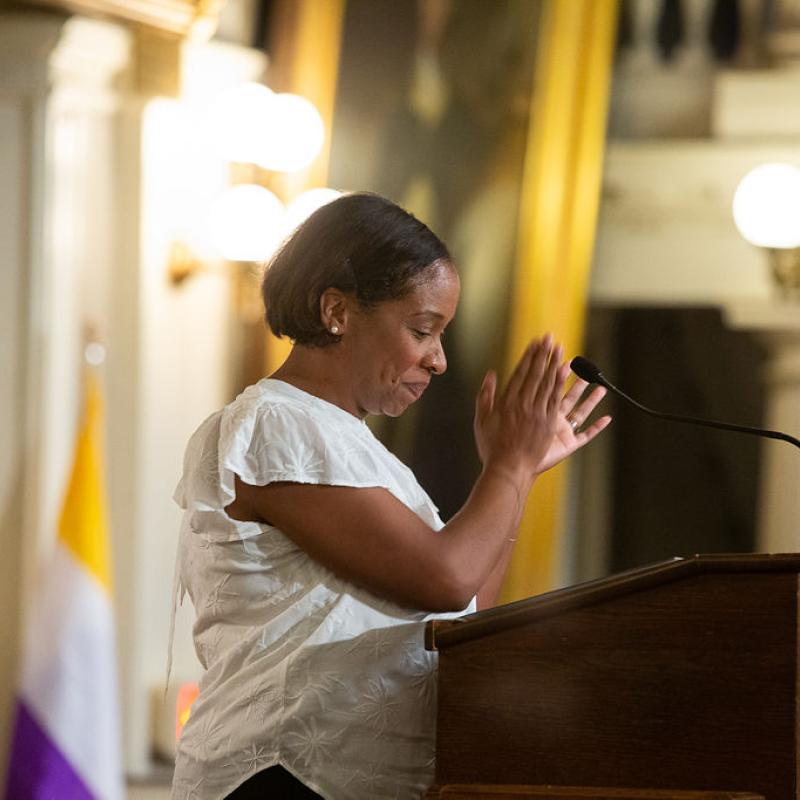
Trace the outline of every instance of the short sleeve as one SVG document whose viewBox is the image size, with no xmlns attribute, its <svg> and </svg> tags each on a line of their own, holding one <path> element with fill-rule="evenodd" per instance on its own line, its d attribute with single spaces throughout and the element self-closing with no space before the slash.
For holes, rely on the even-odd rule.
<svg viewBox="0 0 800 800">
<path fill-rule="evenodd" d="M 260 406 L 253 413 L 243 417 L 234 413 L 223 415 L 220 431 L 219 457 L 221 483 L 226 496 L 234 497 L 233 481 L 236 473 L 246 483 L 262 486 L 275 482 L 288 482 L 359 487 L 386 485 L 390 482 L 381 476 L 383 471 L 363 439 L 348 426 L 338 425 L 329 419 L 321 419 L 309 411 L 286 403 L 268 403 Z"/>
<path fill-rule="evenodd" d="M 265 530 L 261 523 L 234 521 L 223 510 L 235 499 L 235 479 L 237 475 L 246 483 L 260 487 L 276 482 L 287 482 L 363 488 L 374 487 L 385 488 L 435 529 L 443 527 L 436 508 L 410 470 L 380 444 L 363 422 L 326 403 L 306 404 L 294 399 L 268 399 L 246 392 L 231 404 L 205 421 L 190 440 L 185 456 L 183 475 L 174 495 L 175 502 L 190 512 L 190 528 L 216 539 L 250 538 Z"/>
</svg>

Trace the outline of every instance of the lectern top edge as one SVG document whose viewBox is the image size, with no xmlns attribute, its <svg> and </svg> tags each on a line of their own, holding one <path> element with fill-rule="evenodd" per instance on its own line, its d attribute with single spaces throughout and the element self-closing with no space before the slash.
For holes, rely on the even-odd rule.
<svg viewBox="0 0 800 800">
<path fill-rule="evenodd" d="M 640 591 L 695 575 L 725 572 L 791 572 L 800 573 L 800 554 L 716 554 L 680 557 L 620 573 L 604 578 L 549 592 L 512 603 L 450 620 L 433 620 L 426 626 L 426 648 L 435 650 L 464 641 L 478 638 L 566 611 L 604 601 L 617 596 Z"/>
</svg>

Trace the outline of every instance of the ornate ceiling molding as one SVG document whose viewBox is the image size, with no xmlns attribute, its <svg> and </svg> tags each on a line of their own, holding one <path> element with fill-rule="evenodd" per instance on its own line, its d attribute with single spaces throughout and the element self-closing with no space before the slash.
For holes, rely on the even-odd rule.
<svg viewBox="0 0 800 800">
<path fill-rule="evenodd" d="M 175 36 L 205 39 L 209 37 L 215 29 L 223 0 L 18 0 L 14 5 L 54 8 L 73 13 L 144 25 Z M 12 4 L 0 2 L 0 6 L 8 7 Z"/>
</svg>

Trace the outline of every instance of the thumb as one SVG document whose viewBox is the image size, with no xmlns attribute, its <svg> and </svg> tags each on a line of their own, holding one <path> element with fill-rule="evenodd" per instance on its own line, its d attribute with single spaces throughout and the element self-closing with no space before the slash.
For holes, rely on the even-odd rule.
<svg viewBox="0 0 800 800">
<path fill-rule="evenodd" d="M 482 419 L 493 410 L 497 384 L 497 373 L 490 369 L 485 375 L 476 399 L 476 418 Z"/>
</svg>

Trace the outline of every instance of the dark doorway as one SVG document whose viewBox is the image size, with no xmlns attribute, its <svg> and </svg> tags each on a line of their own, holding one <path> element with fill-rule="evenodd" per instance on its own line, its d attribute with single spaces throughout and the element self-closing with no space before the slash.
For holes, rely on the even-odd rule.
<svg viewBox="0 0 800 800">
<path fill-rule="evenodd" d="M 752 436 L 656 420 L 613 398 L 607 402 L 615 418 L 611 433 L 611 469 L 610 570 L 617 571 L 681 555 L 753 551 L 755 544 L 760 440 Z M 592 313 L 605 319 L 590 324 L 587 352 L 592 353 L 591 329 L 605 329 L 610 340 L 602 348 L 609 363 L 600 365 L 611 381 L 645 405 L 658 410 L 760 426 L 763 418 L 763 394 L 759 377 L 764 355 L 751 336 L 727 328 L 717 308 L 627 308 L 597 310 Z"/>
</svg>

